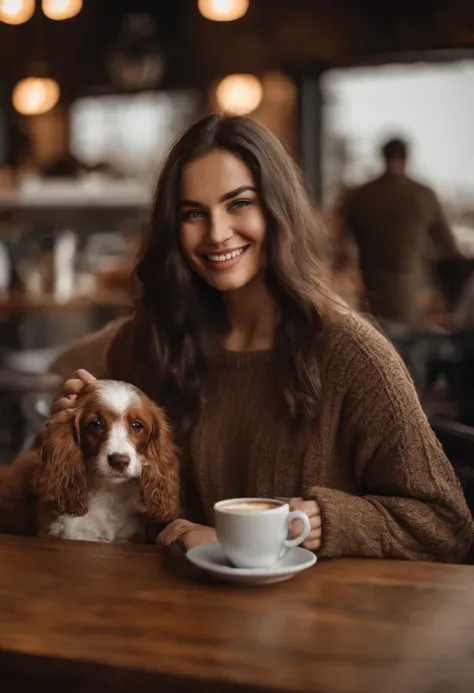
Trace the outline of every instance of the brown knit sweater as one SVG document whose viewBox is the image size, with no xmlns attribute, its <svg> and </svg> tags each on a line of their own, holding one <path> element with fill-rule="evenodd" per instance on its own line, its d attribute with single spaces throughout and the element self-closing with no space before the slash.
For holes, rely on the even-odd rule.
<svg viewBox="0 0 474 693">
<path fill-rule="evenodd" d="M 304 425 L 292 420 L 282 400 L 272 352 L 225 353 L 212 359 L 204 390 L 205 405 L 190 441 L 191 483 L 209 524 L 213 523 L 213 504 L 222 499 L 241 496 L 288 497 L 301 496 L 318 501 L 322 512 L 323 545 L 319 553 L 325 557 L 356 556 L 459 561 L 465 555 L 473 537 L 473 523 L 455 475 L 424 415 L 410 379 L 396 352 L 383 336 L 358 316 L 348 315 L 339 318 L 326 335 L 323 362 L 324 390 L 319 417 Z M 133 323 L 125 323 L 113 341 L 109 363 L 121 361 L 120 373 L 113 369 L 108 376 L 124 378 L 127 369 L 126 360 L 131 358 L 127 379 L 134 381 L 133 368 L 139 358 L 132 350 L 145 349 L 144 338 L 132 339 Z"/>
<path fill-rule="evenodd" d="M 209 522 L 213 521 L 213 503 L 225 498 L 246 496 L 269 497 L 303 497 L 316 500 L 322 512 L 323 544 L 320 554 L 326 556 L 360 556 L 457 561 L 466 553 L 473 535 L 473 523 L 454 473 L 426 419 L 407 373 L 394 350 L 375 329 L 360 319 L 351 316 L 341 319 L 328 336 L 324 364 L 324 395 L 319 418 L 299 427 L 287 414 L 278 389 L 275 366 L 271 352 L 229 353 L 213 359 L 205 388 L 205 408 L 191 440 L 191 455 L 196 485 Z"/>
</svg>

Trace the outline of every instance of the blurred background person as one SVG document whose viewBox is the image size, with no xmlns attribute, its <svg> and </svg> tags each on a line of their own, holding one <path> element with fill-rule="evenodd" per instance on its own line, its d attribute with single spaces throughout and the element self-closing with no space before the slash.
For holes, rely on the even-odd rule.
<svg viewBox="0 0 474 693">
<path fill-rule="evenodd" d="M 360 266 L 364 282 L 369 309 L 389 334 L 398 326 L 419 327 L 423 324 L 423 290 L 430 285 L 430 261 L 454 257 L 458 254 L 457 244 L 438 198 L 432 189 L 410 178 L 407 174 L 408 145 L 401 138 L 388 140 L 380 150 L 385 165 L 382 175 L 347 193 L 342 201 L 340 210 L 347 232 L 353 236 L 358 247 Z"/>
</svg>

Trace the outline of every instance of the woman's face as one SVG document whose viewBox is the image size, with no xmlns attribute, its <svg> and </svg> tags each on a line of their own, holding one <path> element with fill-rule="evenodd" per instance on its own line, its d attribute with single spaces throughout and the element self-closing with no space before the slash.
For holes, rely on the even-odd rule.
<svg viewBox="0 0 474 693">
<path fill-rule="evenodd" d="M 220 149 L 205 155 L 187 164 L 182 171 L 179 192 L 179 239 L 182 252 L 190 266 L 214 288 L 223 292 L 235 291 L 246 285 L 260 274 L 265 264 L 264 244 L 266 233 L 266 221 L 252 174 L 241 160 L 226 150 Z"/>
</svg>

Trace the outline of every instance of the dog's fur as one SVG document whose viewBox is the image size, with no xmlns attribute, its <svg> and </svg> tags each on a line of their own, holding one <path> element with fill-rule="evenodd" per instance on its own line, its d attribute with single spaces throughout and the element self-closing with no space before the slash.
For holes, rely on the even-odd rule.
<svg viewBox="0 0 474 693">
<path fill-rule="evenodd" d="M 10 465 L 0 471 L 0 532 L 99 541 L 117 541 L 144 540 L 147 518 L 163 521 L 174 519 L 179 513 L 178 461 L 169 426 L 163 412 L 139 390 L 126 383 L 114 381 L 98 381 L 85 387 L 78 397 L 77 405 L 68 421 L 50 423 L 29 451 L 21 455 Z"/>
</svg>

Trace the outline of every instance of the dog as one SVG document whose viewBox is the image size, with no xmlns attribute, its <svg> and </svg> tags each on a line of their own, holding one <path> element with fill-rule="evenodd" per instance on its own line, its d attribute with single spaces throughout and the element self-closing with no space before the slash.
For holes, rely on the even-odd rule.
<svg viewBox="0 0 474 693">
<path fill-rule="evenodd" d="M 100 380 L 85 387 L 78 396 L 76 405 L 68 421 L 51 421 L 45 428 L 32 450 L 23 454 L 0 474 L 0 532 L 54 537 L 76 540 L 111 542 L 145 541 L 148 523 L 169 521 L 179 516 L 180 502 L 178 459 L 169 424 L 163 411 L 142 392 L 130 384 L 120 381 Z"/>
</svg>

